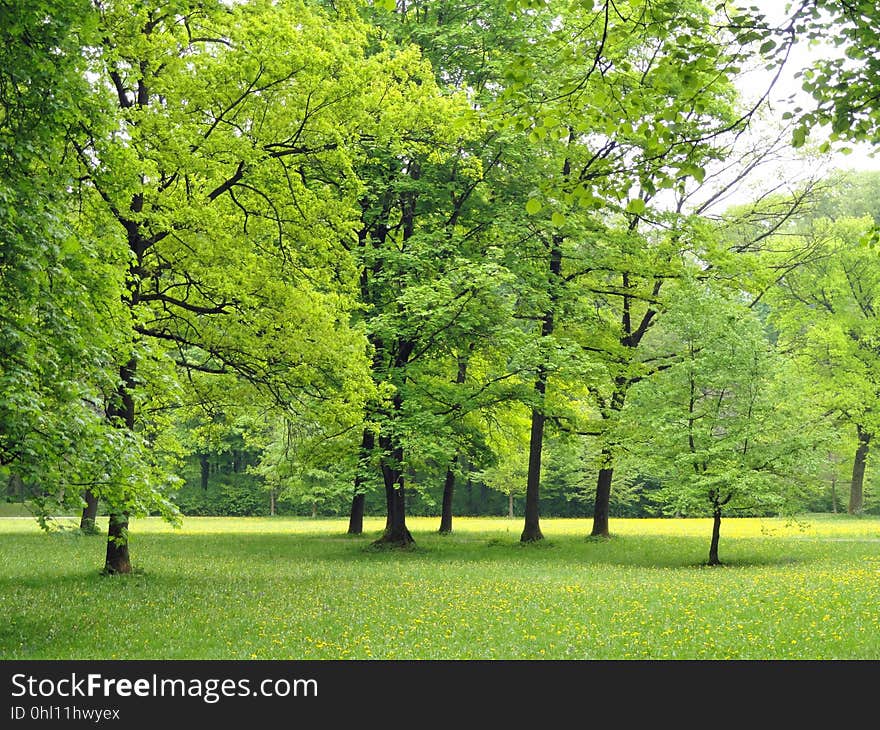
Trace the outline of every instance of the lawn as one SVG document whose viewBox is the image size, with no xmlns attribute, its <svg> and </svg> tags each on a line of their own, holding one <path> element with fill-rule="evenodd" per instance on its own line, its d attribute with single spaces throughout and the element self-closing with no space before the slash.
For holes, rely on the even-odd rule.
<svg viewBox="0 0 880 730">
<path fill-rule="evenodd" d="M 418 547 L 403 552 L 370 548 L 383 522 L 368 518 L 364 537 L 346 537 L 343 519 L 271 518 L 187 518 L 178 530 L 152 518 L 132 522 L 132 556 L 137 573 L 123 577 L 100 577 L 104 539 L 66 531 L 42 534 L 31 518 L 0 518 L 0 659 L 656 659 L 880 659 L 880 518 L 808 516 L 794 523 L 779 519 L 728 519 L 722 524 L 721 567 L 705 568 L 711 526 L 708 519 L 612 520 L 610 540 L 588 540 L 589 520 L 543 520 L 544 543 L 520 546 L 521 520 L 458 518 L 453 536 L 436 535 L 437 519 L 417 518 L 409 522 Z"/>
</svg>

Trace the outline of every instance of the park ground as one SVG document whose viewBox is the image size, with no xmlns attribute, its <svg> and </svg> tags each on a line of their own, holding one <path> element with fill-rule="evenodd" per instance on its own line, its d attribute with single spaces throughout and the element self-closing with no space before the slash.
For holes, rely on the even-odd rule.
<svg viewBox="0 0 880 730">
<path fill-rule="evenodd" d="M 132 520 L 131 549 L 135 573 L 129 576 L 102 577 L 104 538 L 75 532 L 72 520 L 58 520 L 59 530 L 46 534 L 29 517 L 0 517 L 0 647 L 0 659 L 747 659 L 880 659 L 880 517 L 808 515 L 797 518 L 727 518 L 722 525 L 721 567 L 706 567 L 711 525 L 709 519 L 614 519 L 609 540 L 588 539 L 590 520 L 544 519 L 544 542 L 520 545 L 521 521 L 501 518 L 457 518 L 452 536 L 437 535 L 438 518 L 409 519 L 417 547 L 406 551 L 371 548 L 384 523 L 378 518 L 367 519 L 363 536 L 348 536 L 344 519 L 188 517 L 176 528 L 155 518 Z"/>
</svg>

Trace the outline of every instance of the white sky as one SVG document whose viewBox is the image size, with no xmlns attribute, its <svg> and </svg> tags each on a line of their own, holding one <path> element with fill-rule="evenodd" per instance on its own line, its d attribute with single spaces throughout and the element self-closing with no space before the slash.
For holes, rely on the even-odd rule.
<svg viewBox="0 0 880 730">
<path fill-rule="evenodd" d="M 785 110 L 797 105 L 806 109 L 811 107 L 812 100 L 801 88 L 800 80 L 793 77 L 796 72 L 808 66 L 817 59 L 840 54 L 836 49 L 821 45 L 809 47 L 806 42 L 797 42 L 793 48 L 787 64 L 771 95 L 773 117 L 781 124 L 781 117 Z M 828 155 L 826 162 L 832 167 L 843 169 L 880 170 L 880 155 L 874 158 L 875 148 L 869 144 L 851 145 L 853 152 L 847 155 L 837 153 Z M 787 0 L 744 0 L 744 4 L 757 7 L 772 21 L 781 22 L 787 18 Z M 754 88 L 765 88 L 773 73 L 761 70 L 754 78 Z M 818 144 L 826 138 L 822 132 L 814 131 L 808 141 L 810 145 Z M 797 101 L 793 103 L 786 98 L 793 94 Z M 805 164 L 816 164 L 813 160 Z"/>
<path fill-rule="evenodd" d="M 754 201 L 767 191 L 795 190 L 805 179 L 826 177 L 836 170 L 880 170 L 880 154 L 873 156 L 875 149 L 869 145 L 848 145 L 853 151 L 848 155 L 837 153 L 819 155 L 815 150 L 827 136 L 820 130 L 814 130 L 804 149 L 796 150 L 785 144 L 780 145 L 780 149 L 771 161 L 761 164 L 740 184 L 723 195 L 707 212 L 719 213 L 729 206 Z M 810 96 L 801 90 L 801 83 L 794 75 L 822 55 L 833 53 L 826 48 L 809 46 L 805 42 L 795 44 L 787 64 L 769 97 L 769 106 L 747 135 L 740 140 L 743 160 L 748 159 L 748 148 L 758 140 L 776 138 L 789 122 L 784 121 L 781 115 L 797 106 L 807 109 L 811 108 L 813 102 Z M 767 70 L 764 64 L 756 64 L 757 68 L 742 76 L 737 82 L 744 100 L 755 100 L 766 91 L 777 70 Z M 772 21 L 784 21 L 786 0 L 742 0 L 741 5 L 757 6 Z M 708 188 L 693 199 L 692 203 L 697 204 L 712 191 Z M 730 179 L 729 175 L 721 174 L 713 182 L 725 188 L 724 179 Z M 781 139 L 789 142 L 792 134 L 789 130 Z"/>
</svg>

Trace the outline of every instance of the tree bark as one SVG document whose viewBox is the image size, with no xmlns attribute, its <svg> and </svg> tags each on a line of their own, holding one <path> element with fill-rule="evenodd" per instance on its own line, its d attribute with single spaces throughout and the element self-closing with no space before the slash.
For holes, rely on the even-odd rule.
<svg viewBox="0 0 880 730">
<path fill-rule="evenodd" d="M 531 542 L 543 539 L 543 535 L 540 529 L 539 518 L 539 498 L 541 463 L 545 417 L 542 407 L 532 409 L 529 455 L 525 508 L 524 528 L 520 538 L 522 542 Z M 544 390 L 544 383 L 539 380 L 535 387 L 543 396 Z"/>
<path fill-rule="evenodd" d="M 455 472 L 453 466 L 459 462 L 459 454 L 457 451 L 448 466 L 444 482 L 444 486 L 439 533 L 447 534 L 452 532 L 452 506 L 455 484 Z M 469 355 L 465 354 L 459 354 L 457 360 L 457 371 L 454 383 L 458 385 L 464 384 L 466 380 Z"/>
<path fill-rule="evenodd" d="M 539 522 L 541 465 L 544 429 L 546 415 L 544 410 L 547 381 L 546 367 L 542 364 L 538 369 L 538 376 L 534 385 L 534 390 L 537 396 L 538 405 L 532 408 L 530 436 L 528 470 L 525 501 L 524 526 L 520 542 L 530 542 L 543 539 Z M 549 274 L 550 305 L 542 320 L 541 339 L 549 337 L 555 329 L 555 307 L 558 296 L 556 288 L 561 275 L 562 253 L 561 247 L 563 240 L 561 236 L 554 235 L 550 253 Z M 565 169 L 567 175 L 570 164 L 566 158 Z"/>
<path fill-rule="evenodd" d="M 108 538 L 104 572 L 111 575 L 132 573 L 128 546 L 128 515 L 123 513 L 112 513 L 109 519 Z"/>
<path fill-rule="evenodd" d="M 270 502 L 270 516 L 275 516 L 276 512 L 276 498 L 275 489 L 273 488 L 269 490 Z"/>
<path fill-rule="evenodd" d="M 363 534 L 363 521 L 365 505 L 365 497 L 364 486 L 365 480 L 364 475 L 375 445 L 375 434 L 371 431 L 364 428 L 359 454 L 354 483 L 354 491 L 350 513 L 348 534 Z"/>
<path fill-rule="evenodd" d="M 709 558 L 708 565 L 713 566 L 721 565 L 719 558 L 718 550 L 720 535 L 720 529 L 722 514 L 722 509 L 716 506 L 713 511 L 713 527 L 709 553 Z"/>
<path fill-rule="evenodd" d="M 386 527 L 382 536 L 373 543 L 403 547 L 415 543 L 406 525 L 406 513 L 405 490 L 403 468 L 403 446 L 394 444 L 391 436 L 380 436 L 379 443 L 382 450 L 381 464 L 386 493 L 387 511 Z"/>
<path fill-rule="evenodd" d="M 82 494 L 86 504 L 82 511 L 80 525 L 80 531 L 88 533 L 93 533 L 96 529 L 96 521 L 99 499 L 92 491 L 88 489 Z"/>
<path fill-rule="evenodd" d="M 108 574 L 127 574 L 131 572 L 131 566 L 128 545 L 128 513 L 114 510 L 109 514 L 108 536 L 104 571 Z M 108 417 L 122 420 L 121 426 L 134 433 L 135 425 L 135 407 L 132 393 L 135 385 L 135 376 L 138 362 L 133 358 L 120 368 L 120 384 L 117 390 L 116 397 L 107 408 Z M 136 291 L 132 298 L 136 301 Z"/>
<path fill-rule="evenodd" d="M 864 500 L 863 489 L 867 458 L 872 437 L 861 425 L 857 425 L 858 443 L 854 460 L 848 509 L 848 514 L 861 514 L 864 506 Z"/>
<path fill-rule="evenodd" d="M 512 491 L 508 496 L 508 518 L 513 520 L 514 516 L 514 497 Z"/>
<path fill-rule="evenodd" d="M 363 534 L 363 522 L 365 503 L 365 494 L 362 492 L 354 494 L 351 507 L 349 524 L 347 534 L 358 535 Z"/>
<path fill-rule="evenodd" d="M 201 487 L 203 491 L 207 491 L 209 486 L 210 464 L 209 459 L 207 454 L 199 454 L 200 466 Z"/>
<path fill-rule="evenodd" d="M 451 464 L 447 470 L 445 478 L 444 485 L 439 533 L 444 534 L 452 533 L 452 503 L 454 491 L 455 478 L 455 474 Z"/>
<path fill-rule="evenodd" d="M 598 475 L 591 536 L 600 537 L 609 537 L 610 494 L 614 470 L 610 448 L 604 447 L 601 453 L 603 467 L 600 468 Z"/>
</svg>

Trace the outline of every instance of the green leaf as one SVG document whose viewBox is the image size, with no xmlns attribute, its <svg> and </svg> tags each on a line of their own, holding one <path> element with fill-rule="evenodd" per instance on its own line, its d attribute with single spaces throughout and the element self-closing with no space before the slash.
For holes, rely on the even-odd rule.
<svg viewBox="0 0 880 730">
<path fill-rule="evenodd" d="M 552 224 L 557 227 L 561 227 L 566 223 L 566 219 L 565 215 L 558 211 L 554 211 L 551 218 Z"/>
<path fill-rule="evenodd" d="M 645 201 L 639 198 L 637 198 L 629 201 L 626 207 L 626 211 L 633 214 L 638 215 L 644 214 L 646 207 Z"/>
<path fill-rule="evenodd" d="M 526 211 L 529 215 L 534 215 L 538 213 L 542 208 L 542 203 L 540 199 L 536 197 L 531 197 L 527 202 L 525 207 Z"/>
<path fill-rule="evenodd" d="M 806 140 L 807 130 L 803 127 L 799 127 L 794 130 L 792 137 L 792 147 L 799 148 L 803 146 Z"/>
</svg>

